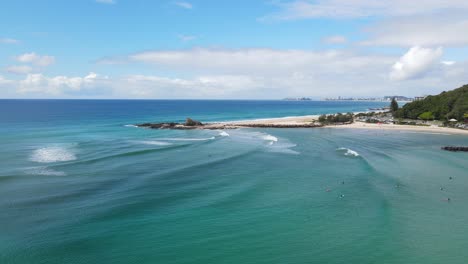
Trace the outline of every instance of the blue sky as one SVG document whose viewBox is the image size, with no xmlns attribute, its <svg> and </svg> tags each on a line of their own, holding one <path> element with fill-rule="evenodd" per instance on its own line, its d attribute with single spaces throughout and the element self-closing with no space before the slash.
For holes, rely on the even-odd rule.
<svg viewBox="0 0 468 264">
<path fill-rule="evenodd" d="M 260 98 L 264 99 L 294 96 L 376 96 L 398 94 L 410 96 L 435 93 L 462 85 L 467 82 L 468 35 L 460 33 L 468 31 L 468 20 L 464 14 L 468 9 L 467 1 L 453 1 L 428 0 L 422 5 L 406 1 L 345 0 L 295 1 L 168 1 L 118 0 L 34 1 L 15 0 L 2 2 L 0 12 L 0 98 Z"/>
</svg>

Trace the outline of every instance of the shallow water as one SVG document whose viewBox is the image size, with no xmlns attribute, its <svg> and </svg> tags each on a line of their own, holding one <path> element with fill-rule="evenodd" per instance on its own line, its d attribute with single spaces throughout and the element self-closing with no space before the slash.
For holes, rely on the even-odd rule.
<svg viewBox="0 0 468 264">
<path fill-rule="evenodd" d="M 466 263 L 468 242 L 467 220 L 468 156 L 464 154 L 440 151 L 442 145 L 468 145 L 468 137 L 388 131 L 337 129 L 244 129 L 221 131 L 179 131 L 143 129 L 125 125 L 146 121 L 180 121 L 186 116 L 211 121 L 269 117 L 342 111 L 362 111 L 371 106 L 363 103 L 335 102 L 331 105 L 313 102 L 282 102 L 228 101 L 223 109 L 218 101 L 0 101 L 1 118 L 0 185 L 0 263 Z"/>
</svg>

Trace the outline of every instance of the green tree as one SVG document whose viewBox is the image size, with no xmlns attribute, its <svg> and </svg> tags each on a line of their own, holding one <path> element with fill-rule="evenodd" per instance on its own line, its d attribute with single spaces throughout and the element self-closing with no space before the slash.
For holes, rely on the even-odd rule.
<svg viewBox="0 0 468 264">
<path fill-rule="evenodd" d="M 325 122 L 327 120 L 327 116 L 325 115 L 320 115 L 318 120 L 320 120 L 318 121 L 322 123 Z"/>
<path fill-rule="evenodd" d="M 395 98 L 396 97 L 392 98 L 392 100 L 390 106 L 391 110 L 393 113 L 397 112 L 397 111 L 399 108 L 398 104 Z"/>
<path fill-rule="evenodd" d="M 419 115 L 418 118 L 419 118 L 423 120 L 434 120 L 434 115 L 433 113 L 428 111 L 429 112 L 425 112 Z"/>
</svg>

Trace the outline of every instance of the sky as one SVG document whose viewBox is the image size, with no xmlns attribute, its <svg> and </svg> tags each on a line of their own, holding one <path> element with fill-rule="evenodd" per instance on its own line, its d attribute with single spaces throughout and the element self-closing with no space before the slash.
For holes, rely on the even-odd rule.
<svg viewBox="0 0 468 264">
<path fill-rule="evenodd" d="M 397 0 L 242 0 L 232 1 L 198 0 L 157 0 L 76 0 L 72 1 L 54 0 L 2 0 L 0 4 L 0 98 L 48 98 L 171 99 L 275 99 L 304 96 L 318 98 L 343 96 L 368 97 L 392 95 L 415 96 L 434 94 L 459 87 L 468 82 L 468 0 L 431 0 L 419 1 Z"/>
</svg>

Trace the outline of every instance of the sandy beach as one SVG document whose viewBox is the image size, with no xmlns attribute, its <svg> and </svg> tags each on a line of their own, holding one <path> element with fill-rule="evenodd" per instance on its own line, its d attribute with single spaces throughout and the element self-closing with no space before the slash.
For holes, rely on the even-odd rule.
<svg viewBox="0 0 468 264">
<path fill-rule="evenodd" d="M 394 125 L 396 124 L 376 124 L 360 122 L 353 122 L 355 123 L 342 125 L 328 125 L 323 128 L 350 129 L 365 129 L 374 130 L 397 131 L 408 131 L 426 133 L 443 134 L 447 134 L 468 135 L 468 130 L 457 129 L 444 127 L 430 126 Z M 235 127 L 236 126 L 246 126 L 265 125 L 280 126 L 295 125 L 299 126 L 312 124 L 318 120 L 319 115 L 309 115 L 307 116 L 286 117 L 280 118 L 275 118 L 261 119 L 249 120 L 226 122 L 222 122 L 222 124 Z"/>
<path fill-rule="evenodd" d="M 365 129 L 374 130 L 397 131 L 409 131 L 426 133 L 441 134 L 449 134 L 468 135 L 468 130 L 464 130 L 460 129 L 443 127 L 431 126 L 420 126 L 406 125 L 384 124 L 376 124 L 360 122 L 356 122 L 351 124 L 331 126 L 327 126 L 325 127 L 341 129 L 347 128 L 352 129 Z"/>
</svg>

